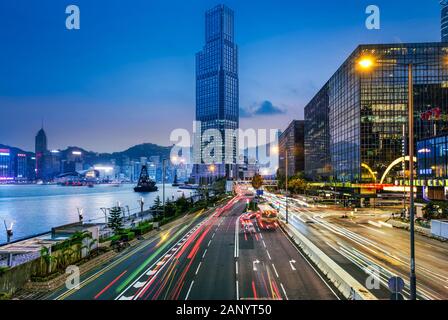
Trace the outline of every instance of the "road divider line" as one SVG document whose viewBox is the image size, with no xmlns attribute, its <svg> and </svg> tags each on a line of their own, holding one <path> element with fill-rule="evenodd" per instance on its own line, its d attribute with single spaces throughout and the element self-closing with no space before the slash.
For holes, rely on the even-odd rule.
<svg viewBox="0 0 448 320">
<path fill-rule="evenodd" d="M 238 267 L 238 261 L 235 261 L 236 273 L 237 276 L 239 272 Z"/>
<path fill-rule="evenodd" d="M 202 258 L 203 260 L 207 252 L 207 250 L 206 248 L 202 256 Z"/>
<path fill-rule="evenodd" d="M 393 225 L 382 221 L 380 221 L 377 223 L 381 224 L 381 225 L 389 228 L 393 228 Z"/>
<path fill-rule="evenodd" d="M 286 291 L 283 285 L 283 283 L 280 283 L 280 285 L 282 289 L 283 293 L 285 296 L 286 300 L 289 300 L 288 295 L 287 297 Z"/>
<path fill-rule="evenodd" d="M 235 224 L 235 241 L 234 245 L 235 245 L 234 253 L 234 257 L 237 258 L 238 258 L 239 254 L 239 218 L 237 218 Z"/>
<path fill-rule="evenodd" d="M 272 259 L 268 250 L 266 250 L 266 252 L 268 256 L 269 260 L 273 260 Z"/>
<path fill-rule="evenodd" d="M 272 266 L 277 278 L 279 278 L 279 275 L 274 264 L 272 264 Z"/>
<path fill-rule="evenodd" d="M 195 275 L 197 275 L 201 266 L 202 262 L 200 262 L 196 270 Z"/>
<path fill-rule="evenodd" d="M 237 279 L 236 281 L 236 300 L 240 300 L 239 293 L 239 283 Z"/>
<path fill-rule="evenodd" d="M 189 295 L 191 291 L 192 287 L 194 283 L 194 279 L 191 283 L 185 298 L 185 300 L 188 300 Z"/>
<path fill-rule="evenodd" d="M 383 227 L 382 226 L 380 223 L 369 220 L 368 222 L 369 224 L 379 228 Z"/>
</svg>

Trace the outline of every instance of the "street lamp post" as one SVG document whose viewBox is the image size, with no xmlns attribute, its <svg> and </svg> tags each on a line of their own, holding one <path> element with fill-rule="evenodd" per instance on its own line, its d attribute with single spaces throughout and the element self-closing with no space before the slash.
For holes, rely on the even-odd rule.
<svg viewBox="0 0 448 320">
<path fill-rule="evenodd" d="M 416 300 L 416 284 L 415 261 L 415 222 L 414 193 L 414 114 L 413 69 L 414 65 L 418 65 L 420 63 L 390 63 L 377 61 L 377 63 L 385 65 L 398 65 L 407 67 L 408 77 L 408 135 L 409 163 L 409 170 L 410 198 L 409 202 L 410 208 L 409 207 L 410 221 L 410 300 Z M 361 59 L 358 63 L 360 67 L 367 70 L 375 66 L 375 62 L 372 58 L 366 57 Z"/>
<path fill-rule="evenodd" d="M 409 109 L 408 113 L 409 117 L 408 121 L 409 123 L 409 148 L 410 184 L 410 288 L 411 300 L 416 300 L 416 284 L 415 261 L 415 231 L 414 220 L 415 216 L 414 199 L 414 107 L 413 84 L 413 67 L 412 63 L 408 63 L 408 97 Z"/>
<path fill-rule="evenodd" d="M 162 162 L 162 187 L 163 205 L 163 218 L 165 218 L 166 211 L 165 200 L 165 184 L 166 166 L 166 159 L 163 159 Z"/>
<path fill-rule="evenodd" d="M 285 188 L 286 192 L 285 197 L 286 202 L 285 205 L 285 221 L 287 225 L 289 221 L 288 216 L 288 177 L 288 151 L 285 147 L 285 176 L 286 174 L 285 181 Z"/>
<path fill-rule="evenodd" d="M 144 199 L 142 196 L 138 201 L 138 202 L 140 205 L 140 213 L 141 217 L 143 217 L 144 207 Z"/>
</svg>

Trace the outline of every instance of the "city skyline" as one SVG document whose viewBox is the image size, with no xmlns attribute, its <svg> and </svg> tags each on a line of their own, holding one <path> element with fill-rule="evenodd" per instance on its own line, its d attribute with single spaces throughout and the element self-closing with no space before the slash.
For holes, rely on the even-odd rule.
<svg viewBox="0 0 448 320">
<path fill-rule="evenodd" d="M 191 130 L 194 113 L 194 55 L 203 40 L 203 12 L 217 3 L 204 0 L 195 5 L 178 4 L 175 11 L 166 4 L 136 2 L 134 7 L 126 8 L 121 17 L 127 24 L 114 20 L 106 22 L 110 31 L 91 17 L 98 12 L 98 6 L 79 0 L 83 24 L 81 30 L 70 33 L 57 25 L 66 18 L 58 6 L 30 4 L 26 6 L 1 3 L 1 20 L 8 28 L 1 28 L 0 35 L 8 46 L 0 56 L 6 75 L 0 82 L 0 103 L 6 107 L 0 109 L 0 118 L 19 120 L 5 122 L 0 130 L 1 143 L 32 151 L 33 137 L 43 117 L 52 148 L 62 148 L 69 145 L 78 145 L 87 149 L 112 152 L 122 150 L 129 146 L 145 142 L 169 145 L 169 132 L 179 127 Z M 438 41 L 440 37 L 440 7 L 437 1 L 432 4 L 420 1 L 398 1 L 392 4 L 380 0 L 378 4 L 382 11 L 382 30 L 369 31 L 364 27 L 366 3 L 358 2 L 352 6 L 341 8 L 339 4 L 328 4 L 328 11 L 342 19 L 330 18 L 329 13 L 320 12 L 318 4 L 291 4 L 287 9 L 277 8 L 273 2 L 261 2 L 254 12 L 251 5 L 229 1 L 224 2 L 237 12 L 237 26 L 236 42 L 240 44 L 241 128 L 266 126 L 263 120 L 269 118 L 269 127 L 285 128 L 291 118 L 303 119 L 303 108 L 317 90 L 358 43 Z M 150 15 L 153 11 L 161 12 L 170 11 L 181 27 L 174 28 L 165 20 Z M 126 134 L 115 135 L 116 126 L 126 126 Z M 6 13 L 12 11 L 24 18 L 12 20 Z M 324 44 L 318 43 L 317 39 L 326 33 L 328 41 Z M 115 5 L 111 4 L 103 14 L 114 14 Z M 349 38 L 334 40 L 339 33 L 350 34 Z M 43 23 L 38 17 L 45 12 L 50 18 Z M 36 43 L 31 31 L 43 34 Z M 153 33 L 155 25 L 163 26 L 157 34 Z M 10 38 L 9 28 L 15 31 L 16 38 Z M 173 112 L 179 115 L 175 120 L 171 116 Z M 409 27 L 416 24 L 420 27 L 416 29 Z M 409 5 L 403 10 L 404 2 Z"/>
<path fill-rule="evenodd" d="M 277 300 L 305 301 L 448 300 L 448 47 L 448 0 L 385 1 L 350 0 L 327 3 L 301 3 L 296 0 L 245 2 L 234 0 L 215 3 L 209 0 L 157 2 L 144 0 L 96 2 L 81 0 L 69 4 L 12 0 L 0 2 L 0 68 L 4 74 L 0 81 L 0 221 L 4 228 L 0 235 L 0 300 L 56 300 L 109 301 L 170 300 L 162 306 L 164 314 L 189 315 L 272 316 L 290 304 L 279 304 Z M 191 306 L 189 300 L 204 302 Z"/>
</svg>

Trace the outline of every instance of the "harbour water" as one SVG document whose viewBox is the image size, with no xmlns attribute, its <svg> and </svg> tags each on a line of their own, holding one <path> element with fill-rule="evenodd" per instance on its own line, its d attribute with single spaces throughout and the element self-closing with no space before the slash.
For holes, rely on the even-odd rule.
<svg viewBox="0 0 448 320">
<path fill-rule="evenodd" d="M 144 208 L 149 210 L 158 194 L 162 200 L 162 186 L 158 185 L 160 191 L 152 193 L 135 193 L 132 185 L 97 185 L 93 188 L 85 187 L 69 187 L 54 185 L 0 185 L 0 244 L 6 242 L 6 233 L 2 221 L 6 221 L 8 225 L 13 222 L 13 240 L 49 231 L 54 227 L 78 221 L 78 208 L 83 208 L 84 222 L 104 222 L 105 217 L 100 208 L 109 208 L 120 202 L 122 207 L 128 206 L 132 214 L 140 210 L 139 199 L 144 198 Z M 184 194 L 187 198 L 192 194 L 192 190 L 181 190 L 166 184 L 165 191 L 166 199 L 178 198 Z"/>
</svg>

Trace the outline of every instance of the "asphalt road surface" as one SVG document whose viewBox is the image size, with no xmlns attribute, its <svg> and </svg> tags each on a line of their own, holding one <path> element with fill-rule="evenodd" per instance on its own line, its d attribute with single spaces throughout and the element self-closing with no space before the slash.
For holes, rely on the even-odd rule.
<svg viewBox="0 0 448 320">
<path fill-rule="evenodd" d="M 388 279 L 393 276 L 399 276 L 403 278 L 406 284 L 403 294 L 405 298 L 409 298 L 409 232 L 403 230 L 387 227 L 376 223 L 373 216 L 365 218 L 354 217 L 342 219 L 340 214 L 336 217 L 333 212 L 324 208 L 307 208 L 291 200 L 289 207 L 289 220 L 291 225 L 304 235 L 332 259 L 366 287 L 368 279 L 373 277 L 379 285 L 378 289 L 374 287 L 368 290 L 379 299 L 389 299 L 391 294 L 387 286 Z M 448 270 L 445 265 L 448 260 L 448 244 L 416 234 L 417 299 L 448 299 Z M 284 216 L 284 200 L 274 197 L 273 202 L 281 205 L 281 211 Z"/>
<path fill-rule="evenodd" d="M 49 299 L 104 300 L 150 300 L 154 299 L 167 300 L 203 300 L 268 299 L 338 299 L 336 292 L 289 240 L 281 230 L 265 232 L 259 230 L 254 222 L 254 232 L 248 233 L 240 228 L 239 216 L 244 212 L 246 198 L 238 196 L 208 215 L 198 214 L 163 231 L 159 234 L 124 252 L 114 260 L 82 276 L 80 288 L 72 290 L 60 289 L 48 296 Z"/>
</svg>

